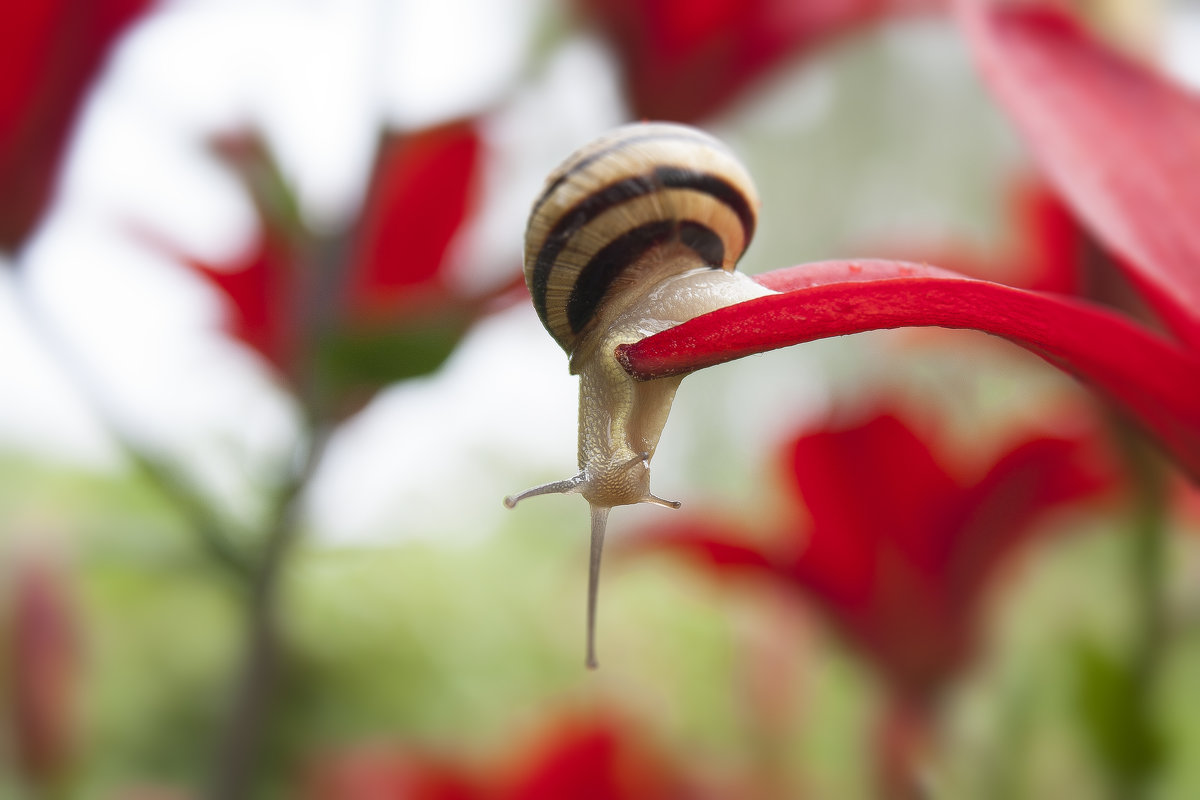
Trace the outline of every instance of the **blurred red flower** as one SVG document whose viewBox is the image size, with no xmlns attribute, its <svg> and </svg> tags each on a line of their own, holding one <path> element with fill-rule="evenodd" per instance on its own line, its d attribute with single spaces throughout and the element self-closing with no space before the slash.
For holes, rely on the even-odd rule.
<svg viewBox="0 0 1200 800">
<path fill-rule="evenodd" d="M 206 277 L 228 300 L 231 306 L 228 325 L 230 334 L 257 352 L 284 375 L 291 371 L 299 334 L 291 305 L 294 287 L 289 284 L 294 266 L 290 244 L 269 232 L 263 232 L 249 249 L 229 262 L 217 266 L 195 259 L 184 259 L 185 263 Z"/>
<path fill-rule="evenodd" d="M 319 758 L 306 787 L 308 800 L 561 800 L 678 800 L 713 796 L 700 793 L 632 727 L 609 716 L 590 718 L 565 714 L 549 721 L 535 736 L 503 754 L 488 767 L 465 766 L 464 761 L 426 755 L 405 748 L 328 754 Z"/>
<path fill-rule="evenodd" d="M 70 766 L 76 735 L 75 695 L 79 658 L 79 646 L 74 609 L 59 571 L 47 556 L 32 556 L 15 562 L 11 588 L 10 641 L 6 654 L 8 658 L 8 699 L 11 710 L 14 752 L 18 773 L 37 791 L 49 791 Z"/>
<path fill-rule="evenodd" d="M 947 0 L 666 0 L 576 0 L 581 11 L 612 43 L 621 62 L 627 95 L 635 118 L 693 121 L 720 110 L 751 83 L 788 56 L 801 49 L 821 44 L 836 35 L 896 13 L 945 7 Z"/>
<path fill-rule="evenodd" d="M 321 757 L 308 778 L 306 797 L 312 800 L 481 800 L 484 796 L 474 777 L 463 767 L 438 756 L 399 751 L 365 749 Z"/>
<path fill-rule="evenodd" d="M 795 502 L 790 517 L 767 540 L 741 525 L 721 523 L 711 516 L 691 515 L 657 526 L 634 539 L 632 547 L 662 549 L 696 558 L 720 575 L 748 575 L 786 587 L 813 603 L 830 623 L 864 653 L 898 695 L 923 705 L 961 671 L 973 650 L 980 601 L 992 577 L 1018 545 L 1029 538 L 1049 514 L 1112 490 L 1117 483 L 1109 460 L 1093 438 L 1028 435 L 1011 444 L 974 476 L 946 458 L 935 442 L 889 410 L 852 423 L 803 430 L 783 448 L 781 475 Z"/>
<path fill-rule="evenodd" d="M 1006 227 L 1002 244 L 986 249 L 951 240 L 935 243 L 912 240 L 885 242 L 871 249 L 888 253 L 892 259 L 938 265 L 970 277 L 997 280 L 1009 285 L 1027 289 L 1077 295 L 1084 293 L 1084 270 L 1094 252 L 1087 233 L 1053 189 L 1037 176 L 1021 174 L 1013 177 L 1003 186 Z"/>
<path fill-rule="evenodd" d="M 964 29 L 1004 108 L 1024 134 L 1047 179 L 1153 309 L 1166 333 L 1094 304 L 1051 293 L 1022 290 L 916 264 L 884 261 L 842 261 L 803 265 L 758 276 L 757 280 L 781 293 L 725 308 L 619 349 L 618 355 L 629 372 L 640 379 L 683 373 L 747 355 L 805 341 L 875 329 L 922 326 L 976 329 L 1010 339 L 1084 381 L 1126 411 L 1196 480 L 1200 480 L 1200 228 L 1194 224 L 1200 213 L 1200 99 L 1096 40 L 1063 12 L 1030 4 L 989 4 L 963 1 L 959 5 Z"/>
<path fill-rule="evenodd" d="M 0 187 L 0 250 L 12 251 L 19 247 L 35 226 L 49 202 L 65 147 L 87 89 L 121 33 L 153 4 L 153 0 L 94 0 L 84 3 L 55 0 L 28 2 L 5 2 L 0 27 Z"/>
<path fill-rule="evenodd" d="M 466 121 L 405 136 L 389 135 L 381 146 L 373 181 L 357 236 L 353 266 L 347 278 L 347 303 L 352 311 L 383 317 L 404 307 L 414 311 L 420 303 L 413 296 L 416 291 L 445 293 L 449 291 L 442 270 L 451 241 L 475 209 L 483 147 L 476 126 Z"/>
<path fill-rule="evenodd" d="M 383 384 L 432 371 L 448 354 L 472 322 L 523 284 L 516 269 L 512 282 L 466 291 L 448 277 L 450 246 L 476 213 L 483 151 L 477 120 L 466 120 L 403 134 L 390 133 L 382 139 L 362 214 L 351 229 L 332 233 L 313 233 L 298 216 L 288 187 L 265 144 L 255 136 L 230 137 L 217 142 L 218 153 L 238 172 L 254 199 L 261 219 L 262 233 L 249 251 L 229 263 L 211 264 L 181 255 L 182 260 L 210 280 L 230 301 L 230 333 L 255 350 L 296 386 L 316 381 L 321 394 L 341 406 L 352 406 Z"/>
<path fill-rule="evenodd" d="M 535 741 L 513 757 L 509 773 L 493 796 L 498 800 L 556 800 L 567 797 L 582 800 L 667 800 L 699 797 L 695 789 L 690 788 L 680 771 L 670 764 L 629 727 L 610 719 L 568 718 L 553 722 Z"/>
</svg>

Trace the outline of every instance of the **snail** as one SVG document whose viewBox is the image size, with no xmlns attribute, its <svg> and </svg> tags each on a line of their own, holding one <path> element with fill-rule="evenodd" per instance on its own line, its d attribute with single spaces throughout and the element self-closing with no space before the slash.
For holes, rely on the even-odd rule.
<svg viewBox="0 0 1200 800">
<path fill-rule="evenodd" d="M 678 509 L 681 503 L 660 498 L 650 492 L 650 465 L 682 376 L 636 382 L 616 361 L 615 349 L 721 307 L 772 293 L 734 269 L 755 231 L 759 199 L 745 168 L 722 143 L 698 129 L 678 124 L 636 123 L 622 126 L 579 149 L 550 174 L 531 211 L 525 238 L 524 273 L 533 304 L 545 328 L 569 356 L 569 372 L 580 376 L 578 474 L 504 498 L 509 509 L 525 498 L 548 493 L 579 493 L 591 506 L 591 540 L 587 603 L 587 667 L 595 669 L 595 625 L 600 561 L 609 510 L 615 506 L 645 502 Z"/>
</svg>

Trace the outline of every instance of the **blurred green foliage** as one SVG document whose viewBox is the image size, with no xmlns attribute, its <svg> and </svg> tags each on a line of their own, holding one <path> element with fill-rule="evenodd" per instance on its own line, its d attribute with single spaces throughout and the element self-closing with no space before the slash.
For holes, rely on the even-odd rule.
<svg viewBox="0 0 1200 800">
<path fill-rule="evenodd" d="M 473 544 L 420 541 L 379 548 L 336 548 L 309 542 L 299 552 L 286 577 L 284 611 L 288 663 L 269 735 L 269 768 L 262 775 L 261 797 L 292 797 L 312 755 L 367 741 L 444 752 L 472 764 L 492 761 L 561 709 L 611 708 L 632 720 L 687 769 L 724 776 L 775 774 L 782 785 L 820 797 L 869 797 L 865 750 L 874 729 L 878 688 L 852 655 L 819 629 L 788 631 L 795 691 L 780 700 L 786 725 L 764 741 L 738 683 L 749 656 L 738 622 L 764 608 L 753 586 L 715 584 L 660 556 L 631 560 L 615 545 L 607 563 L 601 601 L 601 670 L 583 670 L 584 541 L 568 532 L 582 510 L 565 498 L 531 506 L 499 536 Z M 69 572 L 82 629 L 83 739 L 71 796 L 100 797 L 133 785 L 199 786 L 241 641 L 239 589 L 211 564 L 151 488 L 132 478 L 43 465 L 10 456 L 0 466 L 0 521 L 6 552 L 18 552 L 21 538 L 48 537 L 69 548 Z M 1103 797 L 1112 760 L 1124 758 L 1121 673 L 1099 654 L 1124 651 L 1134 622 L 1128 597 L 1119 591 L 1130 546 L 1119 519 L 1076 521 L 1081 534 L 1038 544 L 995 596 L 985 657 L 945 708 L 945 749 L 930 771 L 935 797 Z M 1175 630 L 1155 699 L 1166 747 L 1156 796 L 1184 798 L 1200 794 L 1200 724 L 1192 710 L 1199 700 L 1200 637 L 1193 617 Z M 1186 567 L 1200 562 L 1194 538 L 1176 538 L 1171 562 Z M 1187 601 L 1189 568 L 1179 568 L 1173 586 Z"/>
</svg>

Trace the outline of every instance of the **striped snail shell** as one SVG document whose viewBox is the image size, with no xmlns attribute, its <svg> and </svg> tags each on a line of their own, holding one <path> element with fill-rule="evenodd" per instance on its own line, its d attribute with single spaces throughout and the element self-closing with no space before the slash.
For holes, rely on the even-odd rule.
<svg viewBox="0 0 1200 800">
<path fill-rule="evenodd" d="M 771 293 L 733 269 L 753 236 L 759 199 L 747 171 L 722 143 L 693 127 L 664 123 L 638 123 L 621 127 L 580 148 L 550 174 L 532 209 L 526 233 L 525 277 L 536 312 L 550 334 L 569 356 L 570 373 L 580 375 L 579 474 L 505 498 L 508 507 L 527 497 L 547 493 L 581 493 L 591 506 L 592 544 L 588 599 L 588 667 L 594 667 L 594 624 L 599 563 L 608 511 L 612 506 L 646 502 L 677 508 L 680 503 L 662 500 L 649 492 L 649 466 L 682 376 L 641 382 L 631 379 L 614 357 L 616 346 L 634 342 L 711 310 Z"/>
</svg>

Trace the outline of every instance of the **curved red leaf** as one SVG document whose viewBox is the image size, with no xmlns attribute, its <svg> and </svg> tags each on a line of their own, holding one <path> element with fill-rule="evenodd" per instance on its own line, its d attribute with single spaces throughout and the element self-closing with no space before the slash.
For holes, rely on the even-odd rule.
<svg viewBox="0 0 1200 800">
<path fill-rule="evenodd" d="M 1096 236 L 1125 263 L 1131 278 L 1172 331 L 1183 341 L 1200 348 L 1200 200 L 1200 98 L 1098 42 L 1061 11 L 1019 5 L 984 9 L 978 2 L 960 2 L 961 17 L 983 73 L 1050 180 Z"/>
<path fill-rule="evenodd" d="M 618 359 L 635 378 L 646 379 L 682 374 L 756 353 L 823 338 L 879 329 L 927 326 L 972 329 L 1003 337 L 1029 350 L 1095 388 L 1131 413 L 1192 476 L 1200 481 L 1200 357 L 1137 326 L 1115 313 L 1068 297 L 1030 291 L 963 277 L 931 267 L 897 261 L 825 261 L 757 276 L 761 284 L 782 292 L 717 310 L 618 350 Z"/>
</svg>

